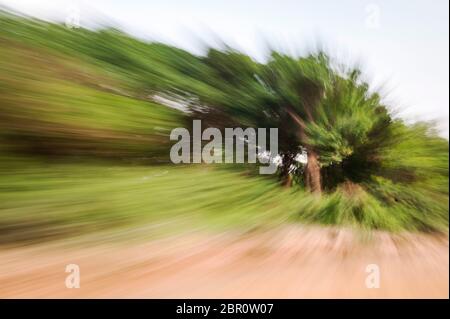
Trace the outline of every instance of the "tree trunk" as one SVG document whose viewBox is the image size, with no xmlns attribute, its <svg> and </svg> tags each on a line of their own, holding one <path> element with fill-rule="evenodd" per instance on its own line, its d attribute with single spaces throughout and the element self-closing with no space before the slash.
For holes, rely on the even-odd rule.
<svg viewBox="0 0 450 319">
<path fill-rule="evenodd" d="M 310 191 L 314 193 L 321 194 L 322 190 L 321 183 L 321 177 L 320 166 L 318 160 L 318 155 L 314 151 L 308 150 L 307 153 L 307 164 L 305 170 L 305 180 L 306 186 Z"/>
<path fill-rule="evenodd" d="M 285 177 L 284 182 L 284 186 L 288 188 L 292 187 L 293 180 L 292 175 L 288 173 Z"/>
</svg>

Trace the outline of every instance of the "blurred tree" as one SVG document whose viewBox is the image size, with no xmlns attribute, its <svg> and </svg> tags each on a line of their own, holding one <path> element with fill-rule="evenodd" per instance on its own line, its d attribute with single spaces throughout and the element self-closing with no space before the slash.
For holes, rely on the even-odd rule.
<svg viewBox="0 0 450 319">
<path fill-rule="evenodd" d="M 345 174 L 344 179 L 350 179 L 351 173 L 341 168 L 349 166 L 348 162 L 357 149 L 361 150 L 370 140 L 370 136 L 389 125 L 391 119 L 386 108 L 382 105 L 378 94 L 369 92 L 368 85 L 360 80 L 360 72 L 356 70 L 339 72 L 331 66 L 329 59 L 323 52 L 302 58 L 294 58 L 274 52 L 266 64 L 257 63 L 246 55 L 228 48 L 223 51 L 210 49 L 207 56 L 202 59 L 207 68 L 193 76 L 197 82 L 203 81 L 207 89 L 197 90 L 193 87 L 183 87 L 188 96 L 197 96 L 196 103 L 191 104 L 192 118 L 202 118 L 209 126 L 222 127 L 233 125 L 259 127 L 277 127 L 279 131 L 279 148 L 282 159 L 280 174 L 286 185 L 291 185 L 294 174 L 302 174 L 303 183 L 313 192 L 321 193 L 323 186 L 333 187 L 338 175 Z M 299 169 L 297 158 L 303 149 L 307 153 L 307 163 L 303 169 Z"/>
</svg>

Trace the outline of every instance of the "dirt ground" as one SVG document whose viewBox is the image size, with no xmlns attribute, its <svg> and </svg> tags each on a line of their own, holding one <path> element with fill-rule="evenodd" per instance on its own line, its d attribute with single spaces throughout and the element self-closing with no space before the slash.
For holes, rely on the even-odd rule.
<svg viewBox="0 0 450 319">
<path fill-rule="evenodd" d="M 407 234 L 399 235 L 376 233 L 369 238 L 348 230 L 339 230 L 326 228 L 284 227 L 276 230 L 246 234 L 226 233 L 213 235 L 199 232 L 144 242 L 137 242 L 69 245 L 59 243 L 14 247 L 0 247 L 0 298 L 83 298 L 303 298 L 449 298 L 449 245 L 448 236 Z M 80 288 L 67 288 L 65 282 L 70 274 L 65 272 L 67 264 L 78 264 L 80 271 Z M 373 263 L 379 267 L 380 288 L 366 288 L 366 278 L 371 275 L 366 270 Z"/>
</svg>

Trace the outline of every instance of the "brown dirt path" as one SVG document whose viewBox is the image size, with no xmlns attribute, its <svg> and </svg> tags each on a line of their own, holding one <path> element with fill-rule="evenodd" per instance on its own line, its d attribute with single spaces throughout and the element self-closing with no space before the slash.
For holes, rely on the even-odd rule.
<svg viewBox="0 0 450 319">
<path fill-rule="evenodd" d="M 439 236 L 408 234 L 395 236 L 384 233 L 375 233 L 369 241 L 351 231 L 319 228 L 284 227 L 280 229 L 243 235 L 230 233 L 215 235 L 196 233 L 150 241 L 146 243 L 108 244 L 93 246 L 50 244 L 11 248 L 0 248 L 0 298 L 48 298 L 52 297 L 65 298 L 121 298 L 331 298 L 449 298 L 449 253 L 448 236 Z M 80 265 L 81 285 L 80 289 L 68 289 L 65 285 L 67 263 Z M 368 264 L 378 264 L 380 271 L 380 289 L 368 289 L 365 283 L 367 275 L 366 268 Z"/>
</svg>

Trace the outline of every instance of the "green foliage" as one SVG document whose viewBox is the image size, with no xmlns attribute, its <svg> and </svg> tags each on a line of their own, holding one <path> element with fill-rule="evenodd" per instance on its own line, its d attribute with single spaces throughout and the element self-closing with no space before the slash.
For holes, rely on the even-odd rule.
<svg viewBox="0 0 450 319">
<path fill-rule="evenodd" d="M 217 224 L 270 224 L 291 218 L 307 222 L 356 226 L 366 229 L 445 231 L 448 227 L 448 141 L 438 137 L 431 124 L 421 123 L 409 125 L 391 115 L 378 93 L 371 91 L 358 69 L 341 69 L 322 52 L 299 57 L 272 52 L 266 63 L 255 62 L 251 57 L 230 48 L 210 49 L 204 57 L 165 44 L 143 42 L 113 28 L 99 30 L 69 29 L 61 25 L 0 13 L 0 153 L 3 189 L 1 195 L 0 232 L 14 237 L 17 229 L 28 237 L 74 229 L 92 229 L 96 226 L 146 222 L 190 214 Z M 153 164 L 167 161 L 170 144 L 168 136 L 172 128 L 186 125 L 193 118 L 202 119 L 207 127 L 275 127 L 279 129 L 279 148 L 285 165 L 280 167 L 280 175 L 293 174 L 298 186 L 288 190 L 280 187 L 273 179 L 242 175 L 242 170 L 206 169 L 201 165 L 190 168 L 128 166 L 131 159 Z M 290 172 L 286 168 L 301 149 L 317 153 L 324 191 L 321 197 L 304 192 L 303 166 Z M 185 107 L 190 112 L 183 112 L 155 103 L 154 95 L 162 96 Z M 35 159 L 43 155 L 50 161 L 58 159 L 58 164 L 44 165 Z M 26 160 L 6 160 L 10 156 L 15 157 L 26 153 Z M 154 178 L 161 170 L 169 172 L 168 176 Z M 105 159 L 114 160 L 114 164 L 96 163 Z M 141 180 L 150 175 L 151 184 Z"/>
</svg>

